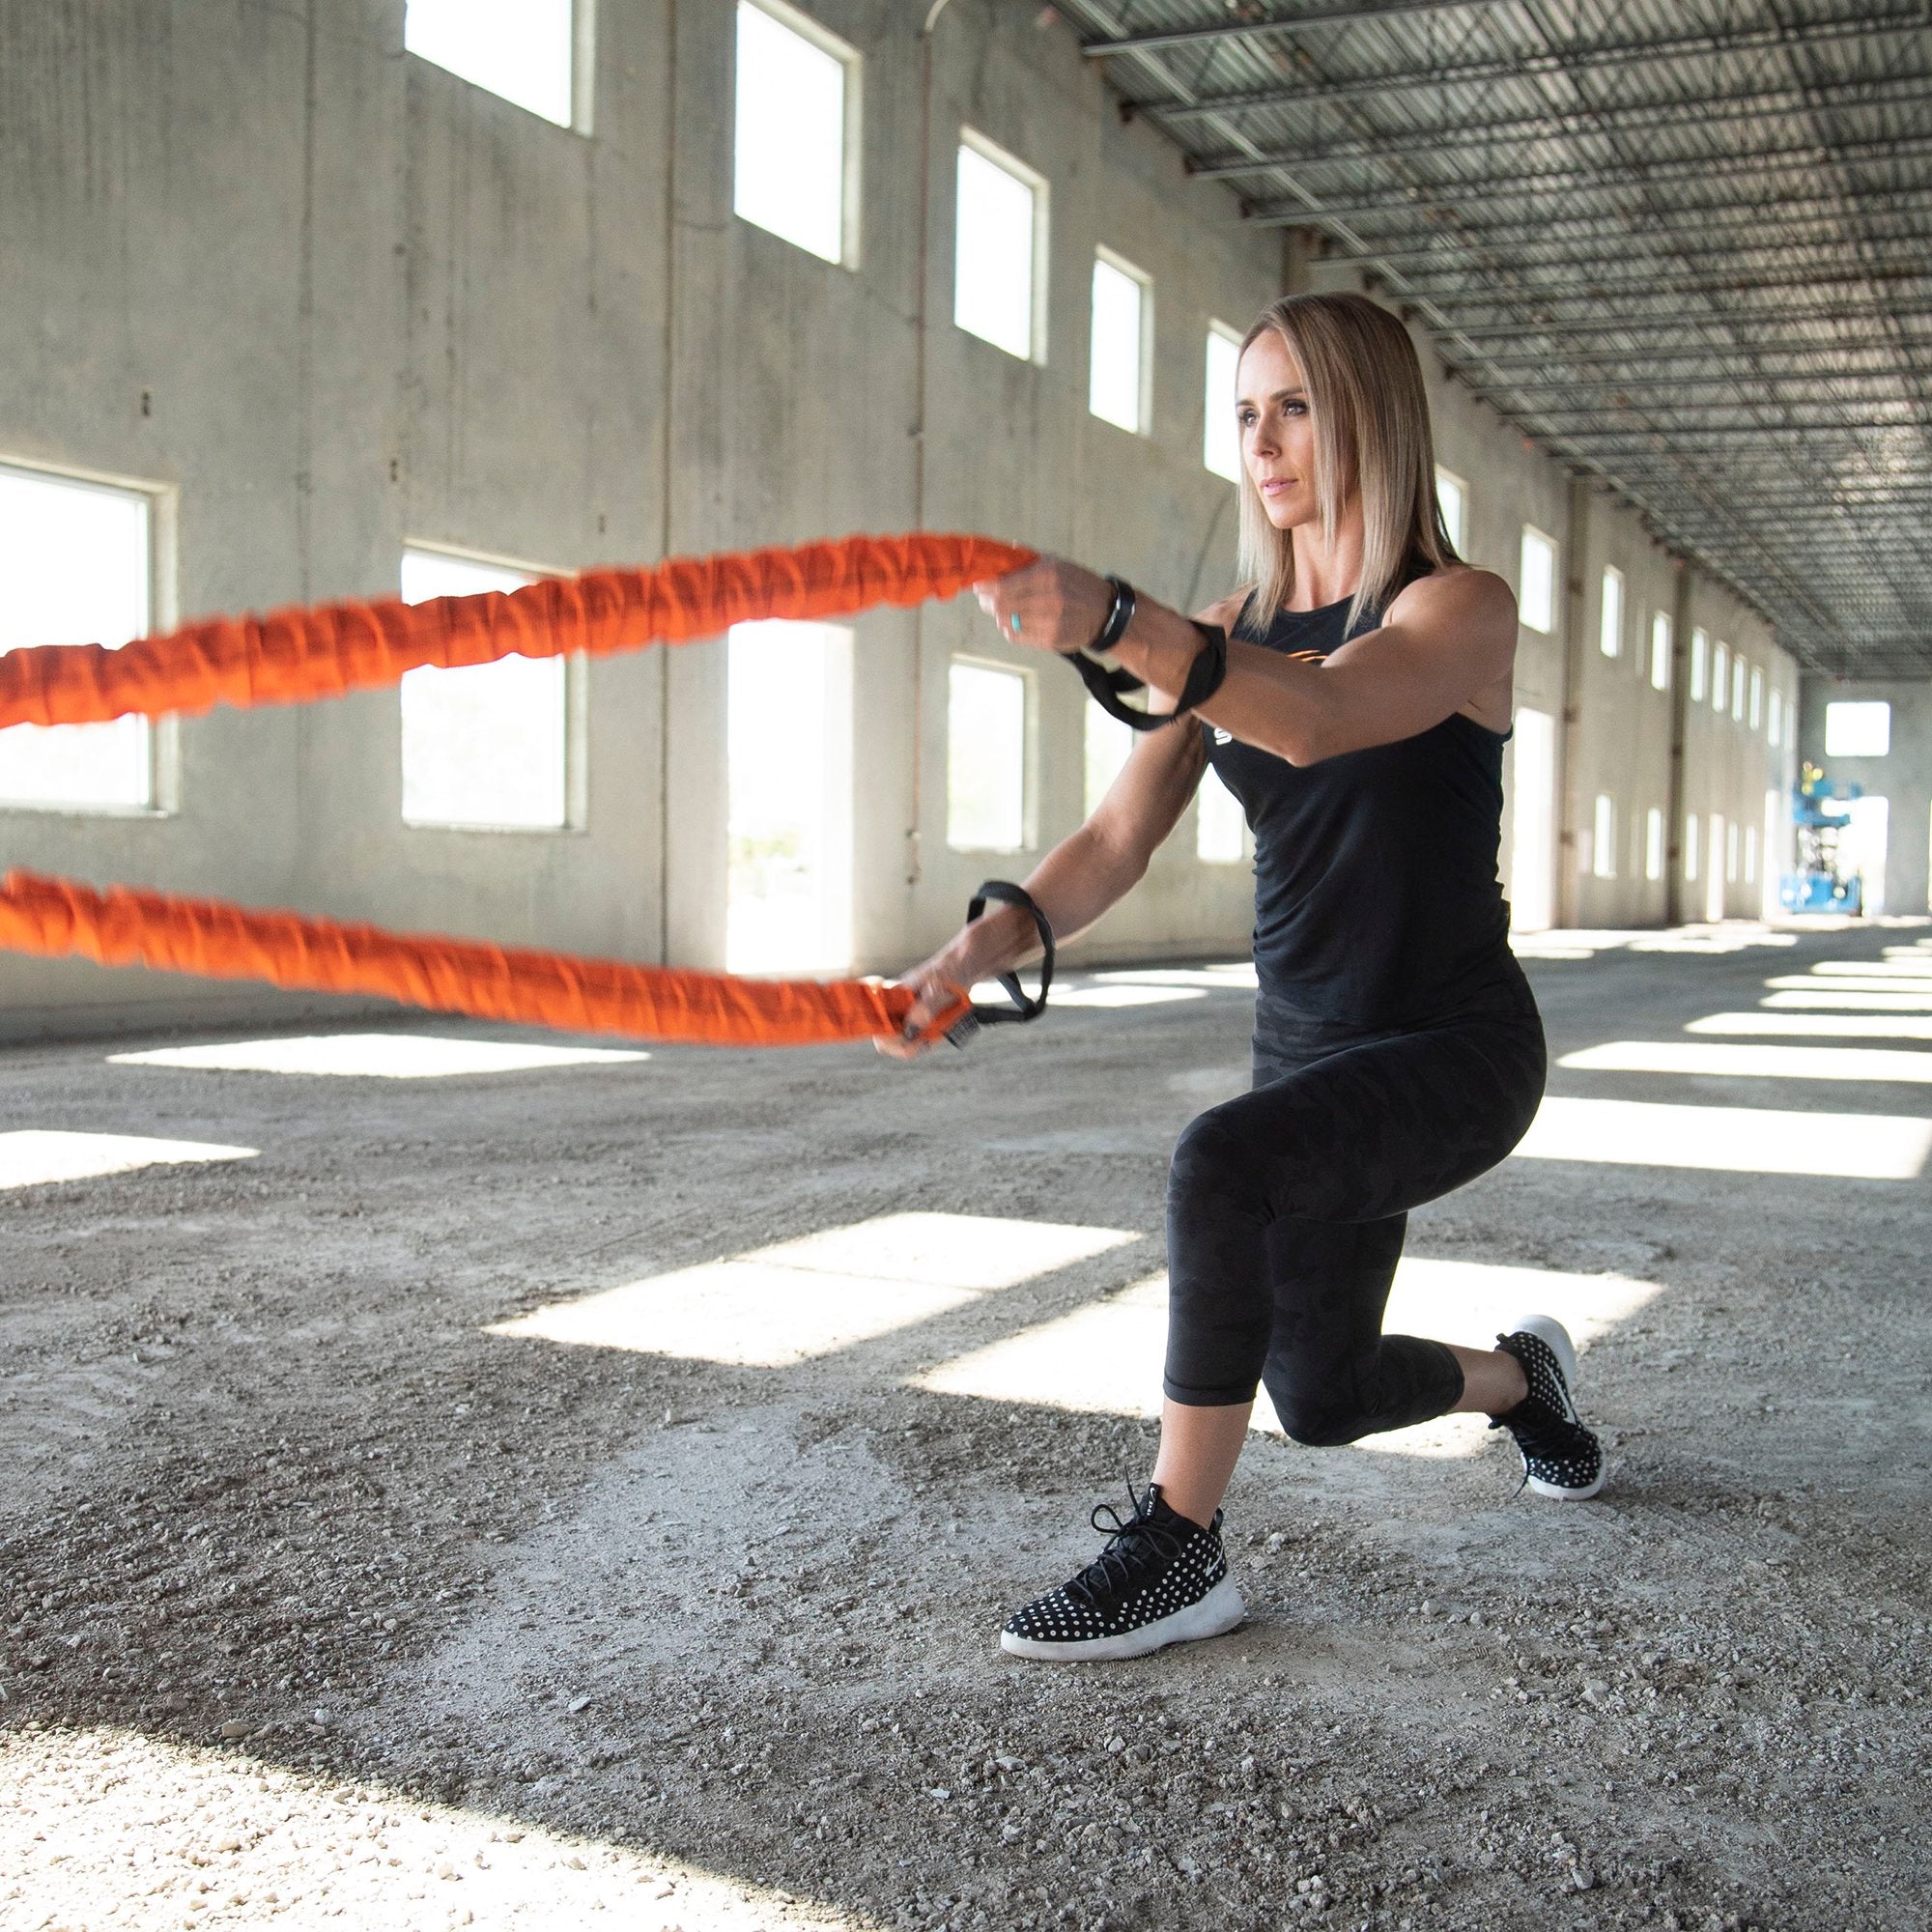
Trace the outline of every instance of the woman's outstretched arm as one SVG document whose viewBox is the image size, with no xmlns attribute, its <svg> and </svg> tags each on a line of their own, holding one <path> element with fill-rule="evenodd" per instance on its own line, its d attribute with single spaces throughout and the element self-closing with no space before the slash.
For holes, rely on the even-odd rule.
<svg viewBox="0 0 1932 1932">
<path fill-rule="evenodd" d="M 1344 753 L 1416 735 L 1491 693 L 1504 716 L 1518 633 L 1516 604 L 1508 584 L 1493 573 L 1464 568 L 1415 581 L 1391 601 L 1381 624 L 1319 661 L 1301 661 L 1236 639 L 1229 643 L 1228 679 L 1197 714 L 1240 740 L 1302 766 Z M 1045 650 L 1074 649 L 1096 634 L 1112 600 L 1104 579 L 1062 559 L 1048 557 L 976 588 L 1011 640 Z M 1172 701 L 1203 645 L 1187 617 L 1144 599 L 1117 650 L 1120 663 Z"/>
</svg>

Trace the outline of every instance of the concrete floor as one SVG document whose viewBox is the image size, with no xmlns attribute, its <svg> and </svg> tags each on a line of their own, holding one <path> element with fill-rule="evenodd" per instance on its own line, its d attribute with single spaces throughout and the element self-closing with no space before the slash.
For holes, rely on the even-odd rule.
<svg viewBox="0 0 1932 1932">
<path fill-rule="evenodd" d="M 908 1070 L 858 1049 L 763 1055 L 661 1049 L 648 1058 L 407 1079 L 111 1063 L 99 1043 L 6 1055 L 0 1164 L 99 1150 L 23 1134 L 146 1135 L 229 1153 L 2 1192 L 0 1921 L 8 1927 L 218 1925 L 766 1927 L 1747 1927 L 1845 1932 L 1924 1925 L 1929 1395 L 1928 1012 L 1860 1005 L 1854 1017 L 1908 1037 L 1727 1038 L 1684 1031 L 1702 1014 L 1805 1012 L 1764 981 L 1918 945 L 1925 923 L 1809 934 L 1612 935 L 1546 944 L 1531 965 L 1557 1055 L 1619 1040 L 1909 1054 L 1811 1067 L 1835 1077 L 1554 1069 L 1557 1097 L 1713 1110 L 1548 1109 L 1531 1152 L 1415 1217 L 1399 1318 L 1478 1342 L 1513 1304 L 1550 1305 L 1589 1335 L 1581 1395 L 1615 1456 L 1609 1488 L 1588 1506 L 1515 1497 L 1515 1460 L 1471 1421 L 1321 1453 L 1258 1433 L 1229 1501 L 1231 1548 L 1253 1616 L 1235 1635 L 1135 1664 L 1066 1669 L 1015 1663 L 993 1646 L 1005 1611 L 1091 1554 L 1087 1509 L 1149 1465 L 1165 1151 L 1187 1117 L 1239 1081 L 1250 1005 L 1236 974 L 1148 975 L 1136 1006 L 1088 1006 Z M 390 1034 L 500 1042 L 504 1031 L 410 1018 Z"/>
</svg>

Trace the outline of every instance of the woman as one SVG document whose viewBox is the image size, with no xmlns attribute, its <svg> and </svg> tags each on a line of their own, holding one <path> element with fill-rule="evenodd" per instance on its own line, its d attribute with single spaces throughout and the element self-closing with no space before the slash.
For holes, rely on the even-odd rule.
<svg viewBox="0 0 1932 1932">
<path fill-rule="evenodd" d="M 1321 295 L 1279 300 L 1251 328 L 1239 358 L 1236 410 L 1247 479 L 1241 497 L 1242 588 L 1193 619 L 1141 600 L 1112 654 L 1166 709 L 1208 687 L 1225 626 L 1226 675 L 1186 720 L 1145 733 L 1093 818 L 1047 856 L 1026 884 L 1058 934 L 1077 935 L 1136 884 L 1211 764 L 1242 805 L 1255 834 L 1257 1002 L 1251 1092 L 1194 1120 L 1175 1151 L 1169 1191 L 1170 1318 L 1160 1445 L 1151 1486 L 1129 1518 L 1094 1511 L 1109 1544 L 1081 1575 L 1021 1607 L 1001 1634 L 1007 1651 L 1051 1659 L 1128 1657 L 1232 1629 L 1244 1612 L 1220 1542 L 1220 1503 L 1246 1436 L 1258 1381 L 1296 1441 L 1335 1445 L 1456 1410 L 1484 1411 L 1515 1435 L 1532 1490 L 1567 1499 L 1594 1495 L 1603 1480 L 1601 1450 L 1571 1404 L 1575 1350 L 1549 1317 L 1524 1317 L 1488 1351 L 1380 1332 L 1407 1209 L 1463 1184 L 1504 1158 L 1528 1127 L 1544 1090 L 1545 1045 L 1535 1003 L 1510 950 L 1496 863 L 1518 618 L 1508 583 L 1457 559 L 1438 516 L 1426 392 L 1407 332 L 1365 298 Z M 1104 579 L 1057 558 L 978 586 L 981 604 L 1017 644 L 1064 653 L 1117 628 L 1123 601 Z M 1024 916 L 1004 907 L 963 930 L 914 974 L 917 1029 L 946 1002 L 945 988 L 1009 970 L 1027 954 Z"/>
</svg>

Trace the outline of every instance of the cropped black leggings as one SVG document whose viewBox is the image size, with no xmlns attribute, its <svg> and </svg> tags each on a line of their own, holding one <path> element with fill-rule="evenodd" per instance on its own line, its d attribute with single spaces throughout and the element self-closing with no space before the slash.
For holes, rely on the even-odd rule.
<svg viewBox="0 0 1932 1932">
<path fill-rule="evenodd" d="M 1258 1005 L 1252 1092 L 1204 1113 L 1185 1129 L 1173 1157 L 1168 1204 L 1170 1319 L 1164 1390 L 1172 1401 L 1195 1406 L 1248 1403 L 1264 1383 L 1288 1435 L 1307 1444 L 1336 1445 L 1443 1414 L 1463 1397 L 1463 1378 L 1455 1356 L 1439 1343 L 1380 1332 L 1408 1209 L 1461 1186 L 1503 1159 L 1527 1130 L 1543 1092 L 1547 1062 L 1542 1026 L 1526 982 L 1516 973 L 1452 1018 L 1406 1030 L 1367 1034 L 1293 1012 L 1264 995 Z"/>
</svg>

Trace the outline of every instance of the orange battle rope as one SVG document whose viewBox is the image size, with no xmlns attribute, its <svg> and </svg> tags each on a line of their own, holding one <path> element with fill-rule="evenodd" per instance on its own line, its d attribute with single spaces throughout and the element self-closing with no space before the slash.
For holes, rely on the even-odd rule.
<svg viewBox="0 0 1932 1932">
<path fill-rule="evenodd" d="M 506 656 L 602 655 L 718 636 L 736 623 L 763 618 L 809 619 L 952 596 L 974 582 L 1009 573 L 1035 559 L 1032 551 L 978 536 L 915 533 L 889 537 L 853 536 L 796 547 L 671 559 L 655 568 L 595 569 L 572 579 L 544 579 L 515 590 L 439 598 L 412 606 L 391 598 L 207 620 L 111 649 L 93 644 L 19 648 L 0 656 L 0 725 L 98 723 L 128 714 L 200 713 L 221 703 L 242 707 L 302 701 L 394 684 L 412 668 L 475 666 Z"/>
<path fill-rule="evenodd" d="M 0 656 L 0 725 L 93 723 L 120 716 L 300 701 L 392 683 L 417 666 L 467 667 L 509 655 L 601 654 L 715 636 L 743 620 L 826 617 L 942 596 L 1031 562 L 1036 553 L 985 538 L 918 533 L 668 561 L 654 570 L 600 570 L 519 588 L 405 605 L 395 599 L 207 621 L 109 651 L 94 645 L 26 648 Z M 429 1009 L 570 1030 L 608 1032 L 682 1043 L 793 1045 L 896 1035 L 915 1001 L 911 990 L 868 981 L 768 981 L 574 957 L 432 935 L 415 935 L 120 887 L 104 890 L 14 869 L 0 880 L 0 948 L 44 955 L 77 953 L 107 966 L 140 965 L 303 989 L 384 997 Z M 964 991 L 925 1033 L 943 1035 L 971 1009 Z"/>
</svg>

